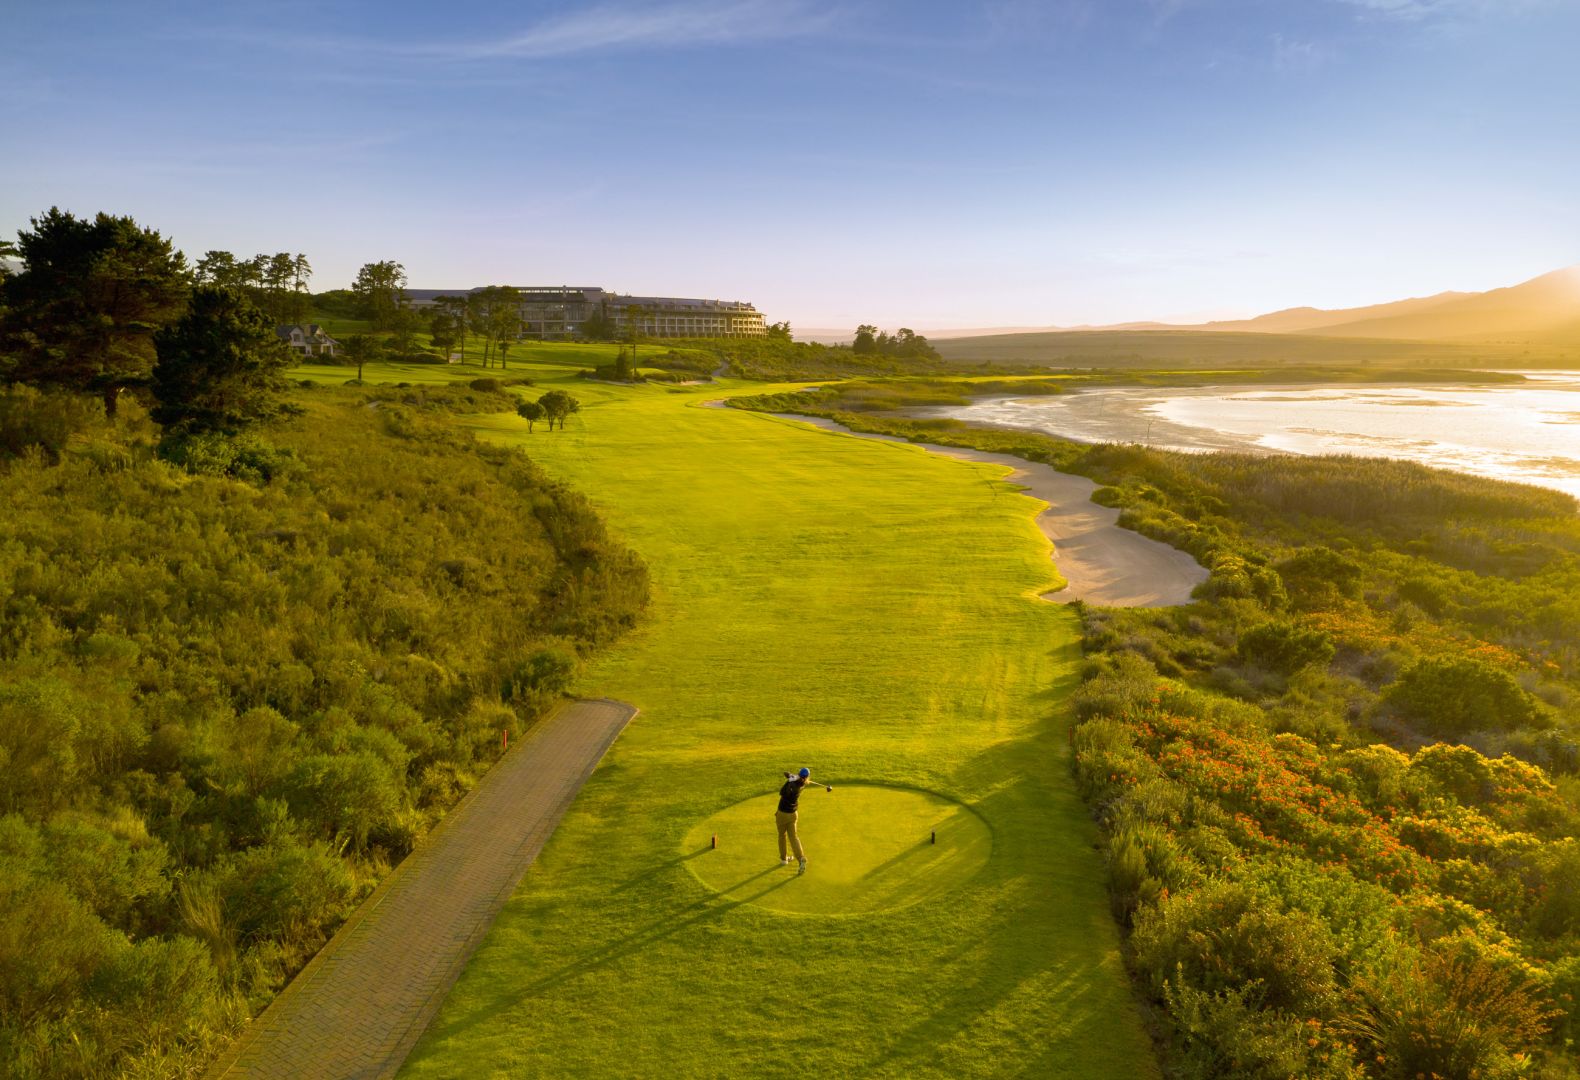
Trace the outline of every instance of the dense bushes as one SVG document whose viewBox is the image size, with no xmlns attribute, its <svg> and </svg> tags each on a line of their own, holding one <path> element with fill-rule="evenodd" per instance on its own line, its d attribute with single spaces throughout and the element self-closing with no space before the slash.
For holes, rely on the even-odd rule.
<svg viewBox="0 0 1580 1080">
<path fill-rule="evenodd" d="M 1239 657 L 1285 676 L 1290 676 L 1303 669 L 1315 665 L 1325 665 L 1333 658 L 1335 650 L 1327 635 L 1315 630 L 1306 629 L 1284 622 L 1268 622 L 1251 628 L 1240 635 L 1238 645 Z"/>
<path fill-rule="evenodd" d="M 648 595 L 645 571 L 633 554 L 611 543 L 583 498 L 547 480 L 519 454 L 482 446 L 396 398 L 322 389 L 300 397 L 306 415 L 268 434 L 273 450 L 206 435 L 157 451 L 157 433 L 125 406 L 112 426 L 96 406 L 57 410 L 70 436 L 0 463 L 0 907 L 0 1074 L 22 1076 L 174 1075 L 196 1066 L 214 1040 L 263 1004 L 323 942 L 346 912 L 491 765 L 505 727 L 518 733 L 563 691 L 582 654 L 633 625 Z M 437 396 L 464 409 L 508 394 L 463 389 Z M 0 428 L 25 432 L 24 412 L 0 410 Z M 10 389 L 6 403 L 54 401 L 28 389 Z M 76 448 L 113 445 L 113 459 Z"/>
<path fill-rule="evenodd" d="M 88 429 L 104 417 L 102 404 L 90 398 L 67 392 L 42 390 L 21 384 L 0 387 L 0 456 L 16 457 L 31 451 L 41 452 L 51 461 L 57 461 L 71 438 Z"/>
<path fill-rule="evenodd" d="M 1532 723 L 1537 714 L 1531 700 L 1509 673 L 1473 657 L 1423 657 L 1407 668 L 1389 688 L 1385 699 L 1424 729 L 1438 735 L 1454 737 L 1474 731 L 1521 728 Z"/>
<path fill-rule="evenodd" d="M 1147 664 L 1132 660 L 1094 676 L 1080 694 L 1090 717 L 1074 734 L 1078 781 L 1107 828 L 1112 885 L 1120 915 L 1133 923 L 1132 950 L 1137 971 L 1170 1016 L 1179 1071 L 1191 1076 L 1513 1076 L 1516 1056 L 1531 1051 L 1548 1028 L 1553 976 L 1541 960 L 1574 944 L 1542 929 L 1570 932 L 1572 913 L 1552 919 L 1551 898 L 1573 872 L 1537 840 L 1574 834 L 1580 815 L 1535 768 L 1508 759 L 1488 759 L 1465 747 L 1431 746 L 1409 757 L 1386 747 L 1326 748 L 1293 734 L 1275 734 L 1264 718 L 1148 674 Z"/>
</svg>

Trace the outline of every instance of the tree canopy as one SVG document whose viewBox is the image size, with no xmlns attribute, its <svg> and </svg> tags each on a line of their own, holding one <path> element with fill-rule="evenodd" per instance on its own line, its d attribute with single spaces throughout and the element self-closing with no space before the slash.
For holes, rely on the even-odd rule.
<svg viewBox="0 0 1580 1080">
<path fill-rule="evenodd" d="M 25 265 L 5 286 L 6 310 L 0 338 L 7 357 L 0 372 L 7 380 L 98 394 L 112 416 L 121 391 L 147 382 L 155 362 L 154 333 L 178 319 L 186 305 L 190 282 L 184 256 L 156 231 L 139 226 L 133 219 L 101 213 L 89 221 L 53 207 L 19 235 L 17 248 Z"/>
<path fill-rule="evenodd" d="M 575 397 L 563 390 L 552 390 L 542 395 L 537 403 L 541 408 L 552 429 L 557 421 L 562 430 L 564 422 L 568 416 L 580 411 L 582 405 Z"/>
<path fill-rule="evenodd" d="M 402 264 L 388 260 L 364 264 L 359 270 L 351 288 L 364 318 L 368 319 L 376 330 L 390 330 L 405 298 L 406 274 Z"/>
<path fill-rule="evenodd" d="M 199 286 L 192 293 L 187 314 L 154 337 L 158 358 L 152 373 L 153 419 L 172 433 L 190 434 L 212 432 L 232 434 L 247 426 L 278 416 L 285 383 L 282 373 L 292 359 L 274 332 L 272 321 L 238 289 L 215 286 Z"/>
<path fill-rule="evenodd" d="M 238 288 L 275 323 L 299 323 L 307 320 L 311 307 L 308 285 L 312 271 L 306 255 L 282 252 L 271 255 L 260 254 L 243 261 L 228 251 L 210 250 L 198 259 L 193 270 L 196 283 Z"/>
<path fill-rule="evenodd" d="M 519 416 L 528 422 L 530 434 L 536 422 L 543 419 L 545 415 L 545 408 L 537 402 L 526 401 L 518 404 L 516 411 Z"/>
<path fill-rule="evenodd" d="M 862 355 L 878 355 L 901 358 L 939 359 L 939 355 L 925 337 L 906 327 L 900 328 L 892 335 L 869 324 L 863 324 L 857 328 L 852 344 L 852 352 Z M 789 339 L 789 328 L 786 322 L 782 338 Z M 771 332 L 769 337 L 780 337 L 779 333 Z M 777 332 L 779 323 L 772 330 Z"/>
</svg>

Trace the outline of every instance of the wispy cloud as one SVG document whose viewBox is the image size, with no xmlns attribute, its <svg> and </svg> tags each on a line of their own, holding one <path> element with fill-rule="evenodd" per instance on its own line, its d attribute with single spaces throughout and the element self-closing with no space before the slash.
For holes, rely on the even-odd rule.
<svg viewBox="0 0 1580 1080">
<path fill-rule="evenodd" d="M 1330 57 L 1329 49 L 1313 41 L 1288 38 L 1281 34 L 1274 34 L 1272 38 L 1272 67 L 1279 72 L 1309 72 L 1321 67 Z"/>
<path fill-rule="evenodd" d="M 1370 16 L 1401 21 L 1420 21 L 1440 17 L 1462 18 L 1467 17 L 1488 17 L 1517 14 L 1551 6 L 1554 0 L 1337 0 L 1347 6 L 1360 9 Z"/>
<path fill-rule="evenodd" d="M 550 59 L 614 51 L 656 50 L 739 44 L 813 35 L 830 29 L 842 15 L 824 0 L 614 0 L 481 37 L 411 41 L 376 36 L 290 35 L 249 25 L 169 27 L 165 35 L 176 40 L 217 40 L 238 44 L 252 50 L 315 51 L 330 55 L 342 62 L 358 59 L 436 63 L 520 59 Z M 347 81 L 362 81 L 359 74 Z"/>
<path fill-rule="evenodd" d="M 826 29 L 834 19 L 833 11 L 815 8 L 800 0 L 683 0 L 673 3 L 649 4 L 618 3 L 604 4 L 538 22 L 517 33 L 493 39 L 397 47 L 391 51 L 440 59 L 544 59 L 611 50 L 655 49 L 730 44 L 807 35 Z"/>
</svg>

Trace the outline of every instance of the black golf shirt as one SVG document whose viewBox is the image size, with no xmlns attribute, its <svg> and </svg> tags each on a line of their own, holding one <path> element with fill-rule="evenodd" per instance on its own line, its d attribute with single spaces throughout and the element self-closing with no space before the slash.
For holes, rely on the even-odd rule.
<svg viewBox="0 0 1580 1080">
<path fill-rule="evenodd" d="M 781 789 L 778 810 L 783 813 L 796 813 L 798 808 L 798 799 L 804 788 L 809 782 L 808 778 L 795 777 L 787 781 Z"/>
</svg>

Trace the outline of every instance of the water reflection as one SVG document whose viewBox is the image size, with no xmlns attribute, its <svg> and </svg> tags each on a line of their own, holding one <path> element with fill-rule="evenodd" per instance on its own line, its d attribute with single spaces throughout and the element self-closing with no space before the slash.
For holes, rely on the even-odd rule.
<svg viewBox="0 0 1580 1080">
<path fill-rule="evenodd" d="M 1580 375 L 1573 373 L 1529 373 L 1529 384 L 1517 386 L 1348 387 L 1318 386 L 1087 389 L 1052 398 L 994 399 L 930 412 L 969 421 L 1040 430 L 1082 441 L 1138 442 L 1185 451 L 1224 450 L 1398 457 L 1483 476 L 1539 484 L 1580 496 Z"/>
</svg>

